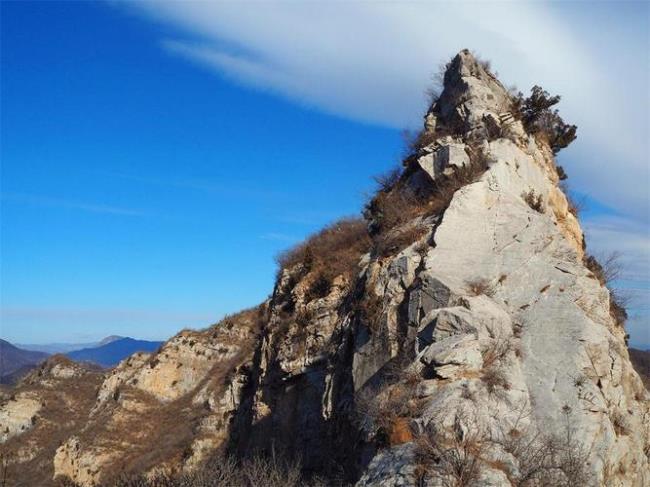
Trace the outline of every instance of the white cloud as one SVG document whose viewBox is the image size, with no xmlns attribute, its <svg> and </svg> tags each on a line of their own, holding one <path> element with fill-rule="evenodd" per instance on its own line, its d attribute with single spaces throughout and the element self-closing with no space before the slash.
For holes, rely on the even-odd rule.
<svg viewBox="0 0 650 487">
<path fill-rule="evenodd" d="M 613 15 L 602 15 L 602 10 L 587 2 L 574 6 L 533 3 L 355 2 L 137 2 L 127 4 L 136 11 L 182 30 L 172 39 L 161 39 L 164 48 L 245 85 L 272 92 L 329 113 L 357 120 L 401 128 L 416 125 L 423 108 L 425 88 L 438 65 L 460 49 L 468 46 L 493 60 L 503 79 L 526 89 L 536 83 L 563 95 L 562 113 L 579 126 L 579 140 L 566 155 L 572 159 L 569 169 L 576 189 L 587 191 L 609 205 L 647 221 L 649 208 L 648 119 L 648 71 L 647 34 L 621 19 L 617 23 L 616 6 L 611 4 Z"/>
<path fill-rule="evenodd" d="M 620 252 L 624 271 L 623 280 L 650 283 L 650 229 L 645 225 L 633 219 L 617 216 L 598 216 L 582 221 L 588 244 L 588 251 L 596 255 L 604 255 L 614 252 Z"/>
<path fill-rule="evenodd" d="M 627 257 L 627 269 L 634 280 L 647 283 L 650 278 L 650 239 L 648 235 L 650 212 L 649 109 L 648 4 L 589 2 L 542 3 L 516 2 L 276 2 L 128 2 L 132 10 L 177 29 L 160 43 L 164 49 L 244 85 L 269 92 L 341 117 L 398 128 L 415 127 L 424 108 L 424 92 L 438 66 L 465 46 L 492 60 L 504 83 L 514 83 L 526 91 L 535 83 L 563 96 L 560 108 L 566 120 L 578 124 L 578 141 L 561 154 L 560 160 L 571 176 L 572 187 L 615 209 L 628 218 L 603 217 L 586 223 L 591 245 L 597 251 L 620 249 Z"/>
</svg>

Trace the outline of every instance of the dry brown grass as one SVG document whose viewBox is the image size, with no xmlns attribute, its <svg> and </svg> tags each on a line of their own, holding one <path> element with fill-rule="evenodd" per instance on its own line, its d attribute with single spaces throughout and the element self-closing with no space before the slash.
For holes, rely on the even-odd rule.
<svg viewBox="0 0 650 487">
<path fill-rule="evenodd" d="M 507 379 L 503 371 L 499 367 L 493 366 L 486 369 L 482 372 L 481 379 L 490 394 L 495 393 L 498 389 L 509 390 L 510 388 L 510 384 Z"/>
<path fill-rule="evenodd" d="M 11 438 L 0 447 L 0 456 L 7 460 L 5 473 L 7 486 L 18 487 L 30 487 L 40 485 L 50 485 L 54 473 L 52 459 L 57 448 L 81 427 L 87 419 L 90 410 L 94 404 L 98 388 L 103 378 L 103 374 L 90 372 L 81 377 L 54 380 L 54 387 L 42 387 L 36 382 L 23 384 L 15 389 L 16 396 L 22 391 L 37 394 L 44 407 L 37 413 L 35 424 L 33 428 L 17 436 Z M 38 445 L 38 453 L 34 459 L 18 464 L 12 462 L 16 457 L 15 453 L 30 445 Z"/>
<path fill-rule="evenodd" d="M 630 433 L 630 429 L 629 424 L 627 420 L 623 414 L 619 412 L 614 412 L 611 416 L 611 422 L 614 429 L 618 437 L 619 436 L 625 436 Z"/>
<path fill-rule="evenodd" d="M 370 249 L 371 243 L 367 230 L 366 222 L 358 218 L 345 218 L 328 226 L 302 243 L 280 254 L 277 259 L 280 269 L 291 269 L 301 264 L 303 275 L 310 273 L 316 276 L 314 292 L 314 296 L 321 296 L 329 290 L 329 286 L 337 276 L 350 277 L 356 272 L 360 257 Z"/>
<path fill-rule="evenodd" d="M 373 251 L 376 256 L 384 257 L 396 254 L 410 245 L 424 237 L 431 230 L 425 226 L 416 224 L 405 227 L 396 228 L 389 232 L 376 237 Z"/>
<path fill-rule="evenodd" d="M 383 311 L 383 300 L 374 293 L 374 291 L 366 289 L 361 299 L 356 302 L 355 310 L 355 315 L 361 323 L 371 330 L 378 330 L 381 325 L 381 318 Z"/>
<path fill-rule="evenodd" d="M 99 484 L 94 487 L 248 487 L 313 487 L 325 485 L 320 479 L 309 479 L 302 474 L 300 461 L 281 459 L 275 456 L 267 457 L 254 457 L 238 461 L 230 457 L 214 456 L 194 471 L 186 473 L 160 473 L 152 475 L 133 475 L 123 474 L 108 482 Z M 66 478 L 58 480 L 58 487 L 81 487 L 81 485 Z"/>
<path fill-rule="evenodd" d="M 420 485 L 429 485 L 427 481 L 429 477 L 435 478 L 437 482 L 435 485 L 441 485 L 445 487 L 468 487 L 476 484 L 480 477 L 483 467 L 483 461 L 482 456 L 485 450 L 484 433 L 475 423 L 469 427 L 466 434 L 459 424 L 464 421 L 461 415 L 457 415 L 454 422 L 454 427 L 451 431 L 443 428 L 439 421 L 430 423 L 425 432 L 418 436 L 415 449 L 416 459 L 420 465 Z"/>
<path fill-rule="evenodd" d="M 427 230 L 425 225 L 413 224 L 414 220 L 442 214 L 450 204 L 455 193 L 459 189 L 478 180 L 487 168 L 487 162 L 478 150 L 470 150 L 470 164 L 455 170 L 454 174 L 439 177 L 425 192 L 417 194 L 407 186 L 394 185 L 391 191 L 379 191 L 366 205 L 364 214 L 370 222 L 369 226 L 373 241 L 373 254 L 380 256 L 393 255 L 420 238 L 426 234 Z"/>
</svg>

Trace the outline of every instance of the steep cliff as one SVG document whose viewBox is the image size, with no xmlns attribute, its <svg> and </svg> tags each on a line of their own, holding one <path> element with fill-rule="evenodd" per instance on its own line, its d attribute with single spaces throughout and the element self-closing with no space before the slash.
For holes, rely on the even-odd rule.
<svg viewBox="0 0 650 487">
<path fill-rule="evenodd" d="M 154 354 L 131 356 L 105 377 L 83 421 L 50 458 L 55 475 L 68 477 L 87 485 L 120 472 L 193 469 L 216 451 L 241 457 L 277 452 L 300 459 L 307 473 L 317 473 L 331 484 L 391 485 L 572 485 L 642 486 L 650 482 L 650 397 L 629 361 L 621 311 L 600 279 L 600 270 L 586 254 L 582 230 L 560 185 L 553 154 L 575 136 L 575 128 L 555 125 L 555 138 L 533 128 L 518 100 L 469 51 L 461 51 L 446 68 L 443 90 L 426 115 L 424 126 L 400 172 L 382 179 L 382 187 L 366 207 L 365 220 L 344 220 L 329 227 L 281 257 L 277 282 L 270 301 L 201 332 L 183 331 Z M 11 440 L 17 446 L 38 431 L 39 422 Z M 37 390 L 28 399 L 39 403 Z"/>
</svg>

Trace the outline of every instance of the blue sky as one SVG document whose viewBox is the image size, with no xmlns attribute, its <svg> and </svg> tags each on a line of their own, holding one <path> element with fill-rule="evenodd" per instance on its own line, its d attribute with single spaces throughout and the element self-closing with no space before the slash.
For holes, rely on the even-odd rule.
<svg viewBox="0 0 650 487">
<path fill-rule="evenodd" d="M 164 339 L 185 326 L 200 327 L 218 320 L 222 315 L 260 302 L 272 291 L 275 254 L 338 216 L 357 213 L 372 185 L 370 176 L 397 164 L 402 150 L 401 129 L 417 126 L 424 107 L 424 90 L 438 65 L 462 47 L 476 48 L 492 61 L 504 80 L 526 89 L 536 82 L 564 96 L 561 108 L 567 119 L 578 123 L 580 139 L 560 155 L 575 191 L 591 195 L 585 223 L 595 253 L 621 247 L 629 270 L 622 285 L 635 296 L 630 330 L 635 344 L 648 344 L 648 304 L 650 273 L 648 206 L 648 4 L 642 3 L 466 4 L 422 3 L 255 3 L 110 2 L 2 2 L 2 337 L 16 342 L 89 341 L 111 334 Z"/>
</svg>

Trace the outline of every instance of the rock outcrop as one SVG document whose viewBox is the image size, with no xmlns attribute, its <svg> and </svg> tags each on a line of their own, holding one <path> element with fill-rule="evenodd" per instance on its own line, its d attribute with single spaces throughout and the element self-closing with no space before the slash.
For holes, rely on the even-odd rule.
<svg viewBox="0 0 650 487">
<path fill-rule="evenodd" d="M 426 114 L 423 132 L 401 175 L 381 189 L 366 211 L 370 236 L 363 222 L 346 221 L 332 226 L 285 256 L 272 297 L 257 309 L 246 311 L 202 332 L 182 331 L 154 354 L 136 354 L 108 373 L 56 452 L 34 452 L 33 457 L 50 463 L 49 477 L 67 476 L 87 486 L 118 473 L 191 470 L 219 450 L 238 457 L 269 452 L 300 458 L 307 473 L 317 473 L 334 484 L 355 483 L 360 486 L 428 485 L 537 486 L 564 485 L 642 486 L 650 483 L 650 396 L 629 360 L 624 330 L 613 310 L 610 292 L 586 265 L 584 236 L 559 183 L 553 152 L 543 137 L 528 132 L 512 110 L 513 98 L 495 77 L 467 51 L 460 52 L 447 67 L 442 94 Z M 48 408 L 39 395 L 50 381 L 75 381 L 75 376 L 61 370 L 39 388 L 26 381 L 17 390 L 16 399 L 33 402 L 36 417 Z M 19 435 L 22 421 L 17 419 L 10 429 L 16 449 L 38 431 L 40 420 Z M 0 419 L 15 414 L 7 402 L 0 409 Z"/>
</svg>

